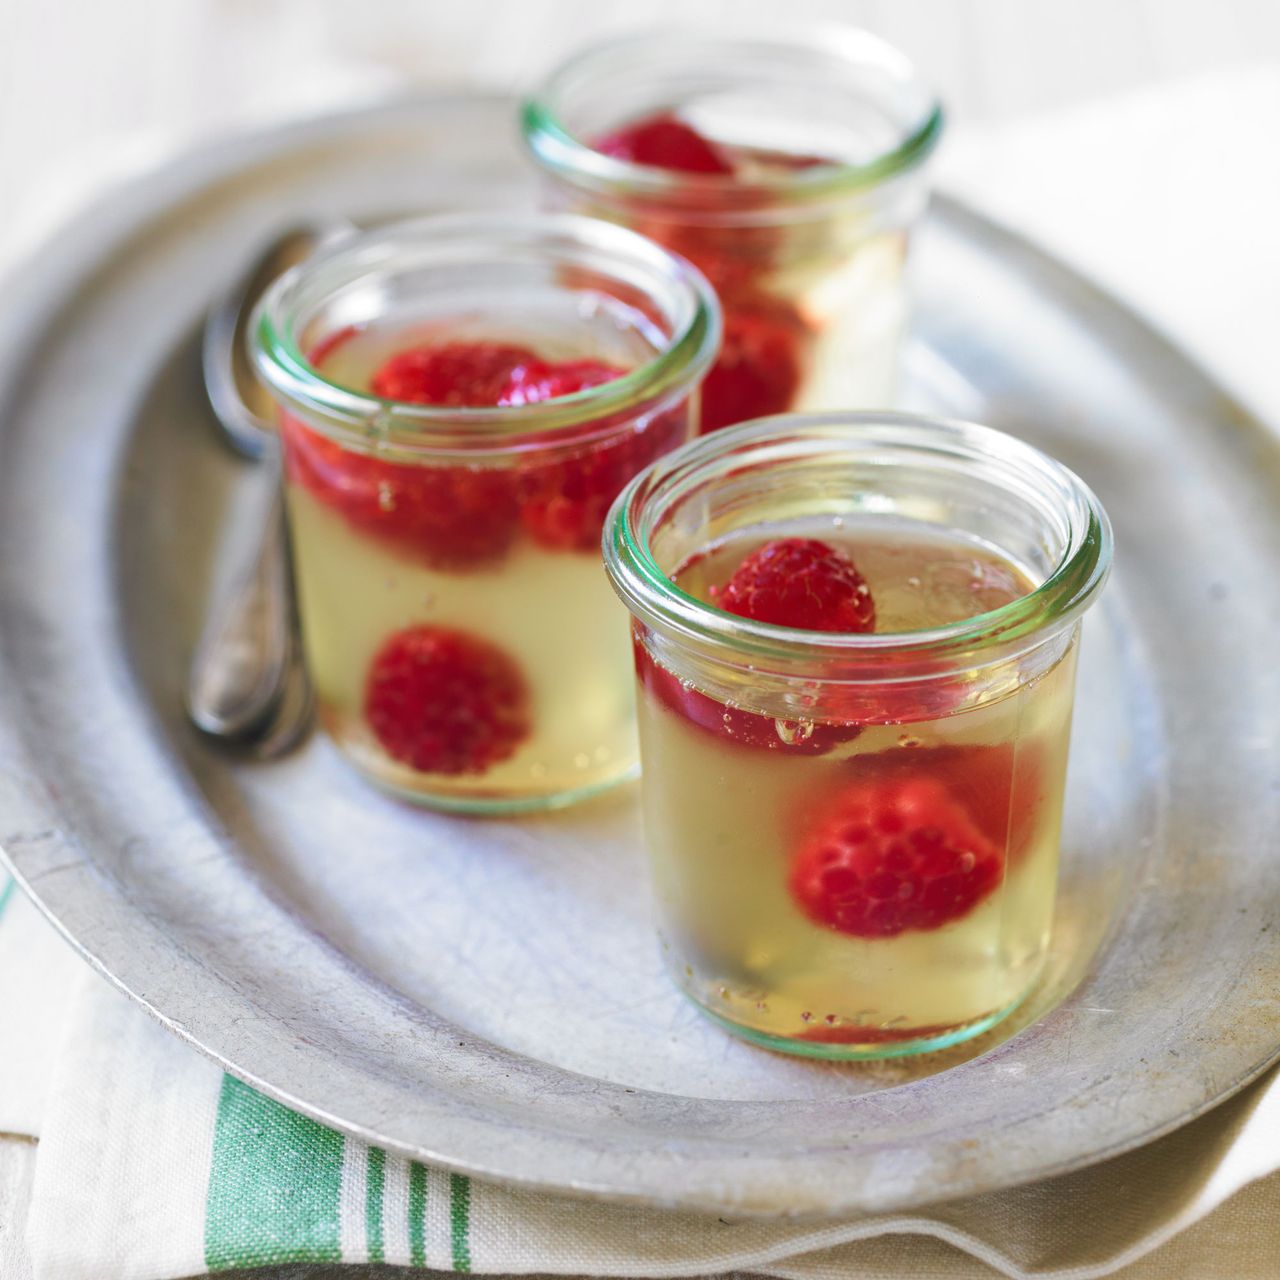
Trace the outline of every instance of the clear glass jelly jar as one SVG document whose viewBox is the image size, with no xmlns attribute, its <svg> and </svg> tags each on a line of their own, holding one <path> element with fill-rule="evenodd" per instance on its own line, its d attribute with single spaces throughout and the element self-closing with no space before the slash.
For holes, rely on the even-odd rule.
<svg viewBox="0 0 1280 1280">
<path fill-rule="evenodd" d="M 686 263 L 626 229 L 575 217 L 466 215 L 424 219 L 350 237 L 283 276 L 263 299 L 252 330 L 256 368 L 278 401 L 285 484 L 305 648 L 325 730 L 370 780 L 413 801 L 454 811 L 507 812 L 566 804 L 632 776 L 637 766 L 627 624 L 599 563 L 599 539 L 607 508 L 632 475 L 695 431 L 698 385 L 718 346 L 719 310 L 707 282 Z M 495 362 L 521 385 L 479 404 L 472 394 Z M 578 378 L 583 368 L 608 370 L 596 384 L 565 394 L 537 387 L 538 378 Z M 433 404 L 399 389 L 428 376 L 443 381 Z"/>
<path fill-rule="evenodd" d="M 666 29 L 616 40 L 584 51 L 558 68 L 523 105 L 524 139 L 561 205 L 632 227 L 693 261 L 715 285 L 725 312 L 725 346 L 704 387 L 702 430 L 790 410 L 876 407 L 891 404 L 908 302 L 904 276 L 909 234 L 926 203 L 925 166 L 942 130 L 942 109 L 900 53 L 868 33 L 848 28 L 817 28 L 757 36 L 723 35 Z M 716 149 L 717 172 L 691 172 L 635 161 L 635 149 L 618 147 L 619 131 L 654 119 L 691 126 Z"/>
<path fill-rule="evenodd" d="M 887 413 L 779 417 L 733 428 L 683 447 L 633 480 L 615 505 L 605 535 L 605 564 L 632 616 L 640 701 L 643 802 L 663 945 L 676 983 L 699 1007 L 730 1029 L 765 1046 L 827 1059 L 896 1056 L 954 1044 L 994 1025 L 1028 994 L 1046 955 L 1056 888 L 1058 845 L 1080 618 L 1107 577 L 1111 554 L 1110 524 L 1095 498 L 1073 474 L 1027 444 L 987 428 Z M 881 629 L 852 634 L 794 629 L 735 615 L 711 604 L 745 551 L 771 539 L 815 538 L 845 549 L 865 575 Z M 895 616 L 944 619 L 926 627 L 892 630 Z"/>
</svg>

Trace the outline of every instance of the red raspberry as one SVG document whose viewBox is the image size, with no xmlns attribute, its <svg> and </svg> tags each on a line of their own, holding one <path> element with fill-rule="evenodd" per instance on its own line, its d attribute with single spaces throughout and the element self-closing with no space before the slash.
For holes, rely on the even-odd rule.
<svg viewBox="0 0 1280 1280">
<path fill-rule="evenodd" d="M 556 362 L 545 361 L 529 348 L 516 345 L 458 341 L 442 345 L 408 349 L 388 359 L 375 372 L 371 381 L 374 393 L 384 398 L 445 407 L 488 407 L 526 405 L 575 393 L 620 377 L 625 370 L 590 359 Z"/>
<path fill-rule="evenodd" d="M 618 437 L 578 453 L 534 461 L 522 469 L 520 477 L 521 519 L 526 530 L 540 545 L 553 550 L 598 551 L 604 518 L 615 497 L 635 473 L 655 457 L 680 441 L 679 420 L 668 417 L 652 419 L 642 430 Z M 555 364 L 540 362 L 527 370 L 507 403 L 531 403 L 584 390 L 621 376 L 626 371 L 597 361 L 582 360 Z"/>
<path fill-rule="evenodd" d="M 527 349 L 514 346 L 456 343 L 440 348 L 406 352 L 383 365 L 373 381 L 377 390 L 379 377 L 400 392 L 398 398 L 417 398 L 421 392 L 434 402 L 515 406 L 532 404 L 577 393 L 613 380 L 626 373 L 622 368 L 591 359 L 555 362 L 543 360 Z M 624 484 L 644 463 L 632 439 L 626 437 L 579 456 L 531 464 L 519 476 L 520 517 L 527 530 L 543 545 L 558 550 L 596 550 L 605 513 Z M 466 398 L 443 401 L 438 397 L 451 387 L 450 395 Z"/>
<path fill-rule="evenodd" d="M 895 1028 L 880 1028 L 843 1024 L 837 1021 L 828 1024 L 824 1020 L 800 1033 L 796 1038 L 810 1042 L 836 1044 L 888 1044 L 937 1036 L 955 1029 L 952 1024 L 935 1024 L 917 1027 Z"/>
<path fill-rule="evenodd" d="M 526 479 L 505 468 L 396 464 L 348 450 L 291 418 L 283 423 L 289 475 L 357 527 L 419 557 L 433 567 L 453 570 L 475 567 L 502 557 L 513 539 L 521 519 L 520 490 L 529 488 Z M 624 370 L 593 360 L 546 362 L 529 349 L 517 345 L 462 341 L 404 350 L 382 363 L 370 381 L 375 393 L 388 399 L 452 407 L 474 407 L 527 404 L 574 393 L 621 376 Z M 597 540 L 604 513 L 626 480 L 647 460 L 646 456 L 614 484 L 615 464 L 603 479 L 596 464 L 588 466 L 586 480 L 560 464 L 550 464 L 549 478 L 537 486 L 524 522 L 545 545 L 587 547 Z M 311 359 L 317 365 L 340 343 L 330 340 Z M 555 529 L 554 535 L 538 536 L 543 526 Z M 554 502 L 554 513 L 544 512 Z"/>
<path fill-rule="evenodd" d="M 689 173 L 730 175 L 734 168 L 718 147 L 692 127 L 669 113 L 661 113 L 630 124 L 597 139 L 594 145 L 597 151 L 615 158 L 636 164 Z"/>
<path fill-rule="evenodd" d="M 360 327 L 353 325 L 347 325 L 327 335 L 314 344 L 307 353 L 307 361 L 318 370 L 333 352 L 360 333 Z"/>
<path fill-rule="evenodd" d="M 457 341 L 441 345 L 412 348 L 391 356 L 374 372 L 371 382 L 373 393 L 384 398 L 403 402 L 446 407 L 481 407 L 505 404 L 512 387 L 520 382 L 528 366 L 541 363 L 533 351 L 517 345 Z"/>
<path fill-rule="evenodd" d="M 846 554 L 817 539 L 787 538 L 768 542 L 743 560 L 719 594 L 716 603 L 728 613 L 784 627 L 838 633 L 871 632 L 875 626 L 875 607 L 867 584 Z"/>
<path fill-rule="evenodd" d="M 794 309 L 781 304 L 742 303 L 726 297 L 723 341 L 720 355 L 702 383 L 702 430 L 704 434 L 736 423 L 788 411 L 792 406 L 802 379 L 802 353 L 808 334 L 807 326 Z"/>
<path fill-rule="evenodd" d="M 386 754 L 420 772 L 452 775 L 481 773 L 512 755 L 529 732 L 528 695 L 520 669 L 508 655 L 485 640 L 452 629 L 423 625 L 393 633 L 383 644 L 369 668 L 365 697 L 365 717 Z"/>
<path fill-rule="evenodd" d="M 815 923 L 842 933 L 867 939 L 895 937 L 906 931 L 932 931 L 964 917 L 1002 882 L 1004 870 L 1003 850 L 980 830 L 970 815 L 945 785 L 929 775 L 916 774 L 897 779 L 866 780 L 850 787 L 820 817 L 797 851 L 790 871 L 790 889 L 797 906 Z"/>
<path fill-rule="evenodd" d="M 967 812 L 983 835 L 998 848 L 1007 850 L 1007 861 L 1015 864 L 1029 851 L 1046 798 L 1047 779 L 1042 745 L 1030 736 L 1018 741 L 987 745 L 963 744 L 900 748 L 858 758 L 859 776 L 898 781 L 926 775 L 944 786 L 957 803 Z"/>
<path fill-rule="evenodd" d="M 788 742 L 780 736 L 775 718 L 728 706 L 707 694 L 686 685 L 674 674 L 655 661 L 641 640 L 637 639 L 634 646 L 637 675 L 641 686 L 655 699 L 693 726 L 726 742 L 746 749 L 775 751 L 783 754 L 801 756 L 821 755 L 856 738 L 862 730 L 858 724 L 814 724 L 808 733 L 797 732 Z"/>
<path fill-rule="evenodd" d="M 514 371 L 498 403 L 505 405 L 531 404 L 576 393 L 621 377 L 626 371 L 618 367 L 588 359 L 558 362 L 550 362 L 534 359 Z"/>
<path fill-rule="evenodd" d="M 828 157 L 798 153 L 769 151 L 761 154 L 762 162 L 776 168 L 798 171 L 835 164 L 833 160 Z"/>
<path fill-rule="evenodd" d="M 525 528 L 537 543 L 549 549 L 598 553 L 605 518 L 615 498 L 638 471 L 684 441 L 688 410 L 683 406 L 651 417 L 641 428 L 573 455 L 530 464 L 521 475 L 521 518 Z"/>
<path fill-rule="evenodd" d="M 352 451 L 285 415 L 281 423 L 288 476 L 359 529 L 436 568 L 448 570 L 468 569 L 497 560 L 506 552 L 517 530 L 519 514 L 511 473 L 499 468 L 397 464 Z"/>
</svg>

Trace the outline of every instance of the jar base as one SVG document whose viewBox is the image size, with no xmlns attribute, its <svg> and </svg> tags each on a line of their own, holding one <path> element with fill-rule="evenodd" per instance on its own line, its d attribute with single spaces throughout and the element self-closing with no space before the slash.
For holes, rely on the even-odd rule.
<svg viewBox="0 0 1280 1280">
<path fill-rule="evenodd" d="M 501 817 L 561 810 L 595 798 L 638 779 L 641 767 L 636 763 L 614 776 L 593 782 L 583 787 L 543 794 L 515 795 L 477 795 L 426 793 L 399 786 L 366 770 L 345 756 L 344 763 L 362 779 L 384 794 L 417 807 L 443 813 L 481 817 Z"/>
<path fill-rule="evenodd" d="M 794 1056 L 831 1061 L 869 1061 L 914 1056 L 947 1049 L 975 1038 L 996 1026 L 1018 1008 L 1026 997 L 1026 992 L 1001 1009 L 965 1023 L 943 1028 L 921 1029 L 921 1033 L 909 1039 L 861 1043 L 835 1043 L 776 1035 L 746 1026 L 716 1012 L 682 990 L 689 1003 L 709 1020 L 735 1036 L 759 1047 Z"/>
</svg>

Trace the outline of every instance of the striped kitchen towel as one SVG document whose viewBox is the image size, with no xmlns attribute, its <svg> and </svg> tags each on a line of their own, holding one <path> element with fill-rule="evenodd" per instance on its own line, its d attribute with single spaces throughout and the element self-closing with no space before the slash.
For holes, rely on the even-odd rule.
<svg viewBox="0 0 1280 1280">
<path fill-rule="evenodd" d="M 328 1264 L 346 1280 L 382 1263 L 463 1273 L 622 1276 L 703 1276 L 733 1271 L 801 1278 L 1034 1277 L 1082 1280 L 1123 1269 L 1126 1279 L 1192 1274 L 1245 1280 L 1280 1275 L 1280 1174 L 1266 1177 L 1280 1166 L 1280 1083 L 1271 1078 L 1166 1139 L 1087 1171 L 914 1214 L 807 1225 L 752 1222 L 600 1204 L 502 1187 L 431 1168 L 345 1137 L 264 1097 L 196 1054 L 78 962 L 26 902 L 11 896 L 0 924 L 0 959 L 7 963 L 0 998 L 26 983 L 64 1012 L 60 1043 L 35 1055 L 52 1072 L 42 1111 L 26 1240 L 35 1280 L 156 1280 L 287 1264 Z M 0 1098 L 25 1045 L 39 1041 L 9 1019 L 9 1051 L 0 1060 Z M 1232 1203 L 1146 1261 L 1137 1261 L 1238 1193 Z"/>
</svg>

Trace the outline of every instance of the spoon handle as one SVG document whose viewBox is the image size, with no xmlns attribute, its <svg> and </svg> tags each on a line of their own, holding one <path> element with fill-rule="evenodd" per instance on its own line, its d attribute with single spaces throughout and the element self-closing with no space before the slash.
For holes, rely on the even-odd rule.
<svg viewBox="0 0 1280 1280">
<path fill-rule="evenodd" d="M 263 732 L 278 712 L 292 666 L 301 661 L 297 648 L 288 551 L 288 533 L 281 490 L 278 478 L 253 559 L 211 614 L 194 657 L 188 680 L 187 705 L 189 716 L 201 731 L 222 738 L 252 738 Z M 267 464 L 278 469 L 277 460 Z"/>
</svg>

